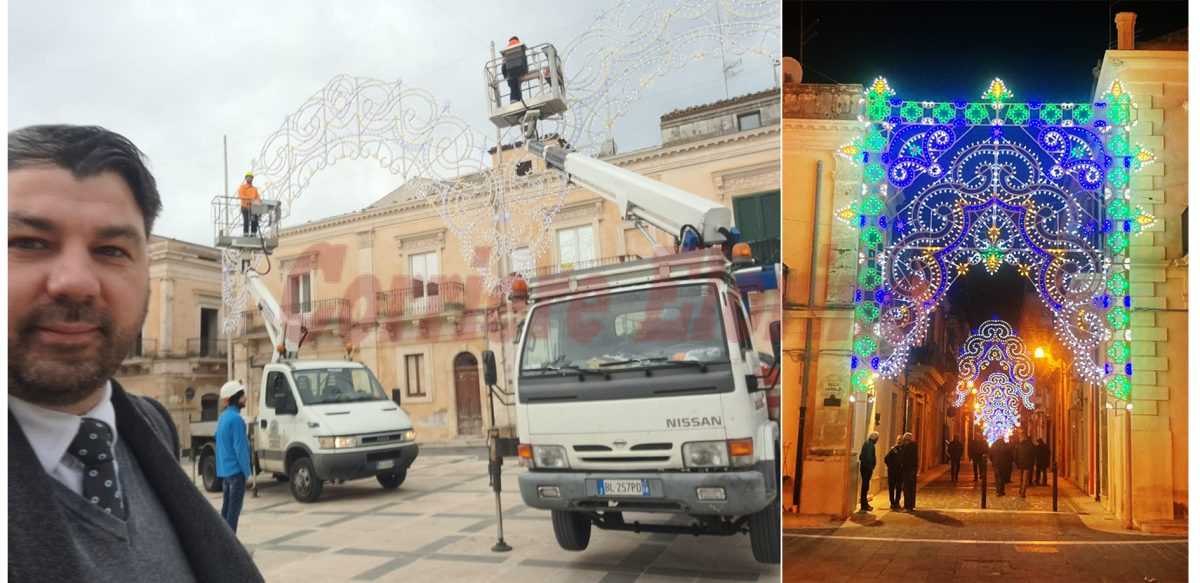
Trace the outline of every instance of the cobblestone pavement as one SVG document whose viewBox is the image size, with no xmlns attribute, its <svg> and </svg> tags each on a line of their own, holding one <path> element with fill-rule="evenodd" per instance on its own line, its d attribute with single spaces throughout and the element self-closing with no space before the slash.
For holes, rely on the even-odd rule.
<svg viewBox="0 0 1200 583">
<path fill-rule="evenodd" d="M 372 479 L 327 486 L 319 502 L 304 505 L 293 500 L 286 483 L 278 483 L 265 473 L 258 477 L 259 496 L 247 492 L 237 534 L 269 582 L 317 581 L 336 583 L 366 581 L 495 581 L 602 582 L 609 583 L 671 581 L 779 581 L 780 566 L 755 563 L 747 536 L 711 537 L 593 530 L 589 548 L 578 553 L 561 550 L 555 541 L 549 513 L 524 506 L 517 488 L 516 476 L 525 470 L 508 458 L 502 475 L 505 541 L 514 548 L 508 553 L 490 551 L 496 540 L 495 497 L 489 485 L 486 460 L 472 455 L 440 455 L 433 449 L 423 451 L 398 490 L 385 491 Z M 204 493 L 219 512 L 222 493 Z"/>
<path fill-rule="evenodd" d="M 1094 526 L 1105 522 L 1071 485 L 1060 482 L 1060 513 L 1051 512 L 1050 486 L 1031 486 L 1023 500 L 1009 483 L 1005 497 L 995 498 L 993 487 L 988 494 L 988 510 L 980 510 L 980 487 L 972 482 L 969 466 L 964 480 L 952 485 L 947 474 L 935 469 L 932 479 L 917 490 L 917 510 L 911 513 L 888 511 L 885 492 L 874 501 L 875 512 L 853 514 L 846 522 L 829 526 L 794 528 L 784 528 L 783 581 L 956 581 L 1159 581 L 1187 581 L 1187 537 L 1143 534 L 1131 531 L 1098 530 L 1089 526 L 1080 518 L 1083 512 Z"/>
</svg>

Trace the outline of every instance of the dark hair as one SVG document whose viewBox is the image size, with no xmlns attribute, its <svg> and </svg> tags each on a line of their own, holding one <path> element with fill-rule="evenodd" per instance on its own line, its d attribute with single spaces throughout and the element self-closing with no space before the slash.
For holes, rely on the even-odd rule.
<svg viewBox="0 0 1200 583">
<path fill-rule="evenodd" d="M 56 166 L 69 171 L 78 179 L 93 177 L 108 171 L 115 172 L 121 176 L 132 191 L 135 202 L 143 216 L 146 235 L 150 235 L 154 222 L 162 208 L 161 200 L 154 177 L 145 164 L 145 155 L 130 141 L 122 135 L 97 126 L 53 125 L 38 125 L 10 131 L 8 137 L 8 170 L 42 166 Z"/>
<path fill-rule="evenodd" d="M 516 40 L 520 40 L 517 36 L 513 36 L 508 39 L 509 41 Z"/>
</svg>

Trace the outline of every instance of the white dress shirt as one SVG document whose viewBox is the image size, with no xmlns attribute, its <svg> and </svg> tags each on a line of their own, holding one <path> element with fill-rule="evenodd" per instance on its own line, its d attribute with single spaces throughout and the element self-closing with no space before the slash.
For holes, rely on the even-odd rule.
<svg viewBox="0 0 1200 583">
<path fill-rule="evenodd" d="M 111 401 L 112 387 L 110 381 L 105 383 L 103 399 L 96 406 L 81 416 L 40 407 L 9 395 L 8 400 L 9 410 L 15 418 L 44 470 L 53 478 L 81 496 L 83 492 L 83 463 L 67 451 L 79 430 L 83 416 L 104 421 L 112 429 L 114 452 L 118 437 L 114 409 Z M 114 469 L 119 469 L 114 455 Z"/>
</svg>

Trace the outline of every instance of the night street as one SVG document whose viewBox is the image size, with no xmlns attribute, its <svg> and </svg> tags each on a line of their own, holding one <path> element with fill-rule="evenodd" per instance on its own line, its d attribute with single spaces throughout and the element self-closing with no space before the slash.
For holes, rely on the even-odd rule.
<svg viewBox="0 0 1200 583">
<path fill-rule="evenodd" d="M 1008 484 L 1005 497 L 996 498 L 994 484 L 989 480 L 988 510 L 979 510 L 980 490 L 967 466 L 956 487 L 949 480 L 948 465 L 932 469 L 933 478 L 917 491 L 917 510 L 912 514 L 887 510 L 886 498 L 876 496 L 873 512 L 852 514 L 843 524 L 817 524 L 784 518 L 784 573 L 786 581 L 952 581 L 963 583 L 970 581 L 1187 581 L 1187 537 L 1120 532 L 1121 525 L 1071 485 L 1060 481 L 1060 513 L 1051 513 L 1051 486 L 1029 486 L 1026 499 L 1019 498 L 1017 486 Z"/>
</svg>

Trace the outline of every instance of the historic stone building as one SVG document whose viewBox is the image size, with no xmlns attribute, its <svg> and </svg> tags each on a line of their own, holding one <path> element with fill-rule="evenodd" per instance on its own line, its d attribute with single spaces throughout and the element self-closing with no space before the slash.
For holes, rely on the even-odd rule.
<svg viewBox="0 0 1200 583">
<path fill-rule="evenodd" d="M 219 251 L 214 248 L 152 235 L 149 243 L 150 263 L 150 294 L 148 312 L 137 344 L 116 374 L 117 380 L 131 392 L 155 398 L 166 407 L 179 427 L 181 442 L 186 449 L 190 442 L 189 421 L 216 420 L 218 412 L 218 390 L 227 378 L 227 345 L 220 323 L 225 314 L 221 296 L 221 268 Z"/>
<path fill-rule="evenodd" d="M 265 280 L 288 312 L 302 314 L 310 332 L 301 353 L 307 358 L 344 358 L 349 344 L 352 358 L 369 364 L 386 390 L 396 389 L 423 442 L 478 442 L 491 423 L 488 391 L 481 378 L 482 352 L 490 348 L 498 354 L 502 366 L 512 359 L 516 318 L 510 317 L 507 302 L 483 292 L 481 279 L 463 257 L 458 241 L 428 201 L 417 195 L 414 182 L 398 188 L 363 210 L 283 229 Z M 735 221 L 759 257 L 769 262 L 779 261 L 780 101 L 777 88 L 666 114 L 661 119 L 662 145 L 635 151 L 605 154 L 606 161 L 723 203 L 734 209 Z M 549 251 L 536 259 L 519 248 L 509 259 L 512 269 L 542 271 L 579 267 L 621 256 L 653 256 L 653 246 L 636 226 L 593 193 L 573 188 L 553 221 Z M 234 376 L 256 386 L 271 350 L 259 316 L 251 312 L 234 350 Z M 753 307 L 761 349 L 770 352 L 766 321 L 778 319 L 778 306 L 757 302 Z M 493 401 L 497 423 L 511 434 L 514 422 L 498 395 Z M 493 159 L 504 165 L 524 155 L 519 146 L 505 146 Z M 659 246 L 671 243 L 670 234 L 655 233 Z M 337 192 L 314 192 L 306 196 L 337 196 Z M 501 379 L 500 388 L 512 387 L 508 379 Z"/>
</svg>

